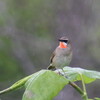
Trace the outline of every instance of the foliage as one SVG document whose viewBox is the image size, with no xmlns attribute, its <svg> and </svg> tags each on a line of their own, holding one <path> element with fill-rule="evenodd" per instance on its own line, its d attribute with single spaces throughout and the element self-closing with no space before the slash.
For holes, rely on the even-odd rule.
<svg viewBox="0 0 100 100">
<path fill-rule="evenodd" d="M 72 63 L 72 66 L 84 66 L 84 68 L 90 67 L 96 70 L 100 70 L 100 67 L 98 67 L 100 64 L 100 31 L 100 27 L 99 29 L 100 23 L 100 0 L 94 0 L 94 2 L 91 0 L 0 0 L 0 89 L 2 89 L 7 86 L 9 86 L 13 82 L 24 76 L 34 72 L 37 70 L 44 68 L 48 65 L 48 61 L 51 54 L 51 52 L 57 44 L 57 43 L 58 42 L 54 40 L 61 36 L 66 35 L 70 38 L 73 46 L 75 57 Z M 2 96 L 0 99 L 7 100 L 20 100 L 21 95 L 19 99 L 19 93 L 14 92 L 16 96 L 16 98 L 9 95 L 9 94 L 6 96 L 2 98 Z M 91 92 L 92 97 L 94 95 L 99 95 L 100 90 L 98 90 L 97 94 L 95 93 L 97 92 Z M 93 88 L 93 91 L 96 91 L 96 88 Z M 99 87 L 96 84 L 95 87 Z"/>
<path fill-rule="evenodd" d="M 57 74 L 51 71 L 43 70 L 41 71 L 34 76 L 33 74 L 33 76 L 28 82 L 26 86 L 26 88 L 25 92 L 23 96 L 23 100 L 52 100 L 62 89 L 67 83 L 68 85 L 68 80 L 60 75 Z"/>
<path fill-rule="evenodd" d="M 80 78 L 81 74 L 83 78 L 85 83 L 87 84 L 92 82 L 96 80 L 96 79 L 100 79 L 100 72 L 88 70 L 85 69 L 85 70 L 81 68 L 74 68 L 68 67 L 64 67 L 65 74 L 68 78 L 70 81 L 76 81 L 81 80 L 81 76 Z"/>
<path fill-rule="evenodd" d="M 12 91 L 19 88 L 23 86 L 25 86 L 26 89 L 25 90 L 22 100 L 52 100 L 64 87 L 65 86 L 68 84 L 69 84 L 79 92 L 83 100 L 91 100 L 93 99 L 89 99 L 87 94 L 85 84 L 89 84 L 96 80 L 96 79 L 100 79 L 100 72 L 78 68 L 64 67 L 62 71 L 62 69 L 55 70 L 57 71 L 42 70 L 31 75 L 26 77 L 12 85 L 11 87 L 2 91 L 0 91 L 0 95 L 1 94 Z M 74 83 L 72 83 L 76 81 L 81 81 L 82 83 L 83 89 L 82 89 Z M 99 100 L 100 98 L 95 98 L 95 100 Z"/>
</svg>

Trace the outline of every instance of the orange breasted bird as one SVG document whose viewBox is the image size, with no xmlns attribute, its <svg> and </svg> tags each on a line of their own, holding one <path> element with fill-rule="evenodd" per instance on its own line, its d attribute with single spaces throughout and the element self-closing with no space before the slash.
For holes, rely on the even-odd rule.
<svg viewBox="0 0 100 100">
<path fill-rule="evenodd" d="M 66 37 L 61 37 L 59 40 L 59 45 L 55 50 L 52 55 L 50 59 L 50 64 L 48 68 L 50 70 L 55 70 L 56 68 L 59 69 L 59 68 L 62 69 L 64 67 L 69 65 L 72 59 L 72 53 L 71 44 L 68 38 Z"/>
</svg>

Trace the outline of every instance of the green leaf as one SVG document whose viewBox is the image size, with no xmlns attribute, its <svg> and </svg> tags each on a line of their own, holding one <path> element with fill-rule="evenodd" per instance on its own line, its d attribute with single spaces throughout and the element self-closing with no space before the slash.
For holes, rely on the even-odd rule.
<svg viewBox="0 0 100 100">
<path fill-rule="evenodd" d="M 32 75 L 30 75 L 14 83 L 13 85 L 8 88 L 1 91 L 0 90 L 0 95 L 6 93 L 13 91 L 20 88 L 24 86 L 26 82 L 30 79 Z"/>
<path fill-rule="evenodd" d="M 97 98 L 97 97 L 93 100 L 100 100 L 100 98 Z"/>
<path fill-rule="evenodd" d="M 70 81 L 76 81 L 81 80 L 81 77 L 79 76 L 82 76 L 84 80 L 85 83 L 90 83 L 96 80 L 96 79 L 100 79 L 100 72 L 89 70 L 84 69 L 80 68 L 73 68 L 69 67 L 65 67 L 63 68 L 64 72 L 65 73 L 61 72 L 63 75 L 64 73 L 66 77 L 67 76 Z M 60 71 L 61 71 L 61 70 L 60 69 Z"/>
<path fill-rule="evenodd" d="M 55 73 L 55 72 L 47 70 L 42 70 L 38 72 L 33 75 L 26 84 L 26 88 L 25 92 L 23 96 L 23 99 L 21 100 L 52 100 L 60 91 L 61 89 L 62 91 L 62 87 L 63 89 L 65 85 L 68 84 L 69 81 L 67 79 L 60 75 Z"/>
</svg>

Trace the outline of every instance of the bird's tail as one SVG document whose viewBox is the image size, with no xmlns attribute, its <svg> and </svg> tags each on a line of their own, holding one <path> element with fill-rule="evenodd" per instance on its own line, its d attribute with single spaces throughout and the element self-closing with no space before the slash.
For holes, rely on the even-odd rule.
<svg viewBox="0 0 100 100">
<path fill-rule="evenodd" d="M 54 65 L 53 67 L 51 63 L 47 68 L 49 70 L 54 70 L 52 71 L 56 70 L 56 67 Z"/>
</svg>

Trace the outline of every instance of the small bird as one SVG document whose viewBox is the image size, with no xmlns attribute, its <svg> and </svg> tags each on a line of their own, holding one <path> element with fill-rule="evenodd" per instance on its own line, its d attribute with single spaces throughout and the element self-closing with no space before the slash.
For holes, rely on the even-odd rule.
<svg viewBox="0 0 100 100">
<path fill-rule="evenodd" d="M 48 68 L 50 70 L 60 69 L 58 68 L 62 69 L 64 67 L 69 65 L 72 59 L 72 53 L 71 44 L 68 38 L 66 37 L 61 37 L 59 40 L 59 45 L 55 50 L 52 55 L 50 59 L 50 64 Z"/>
</svg>

